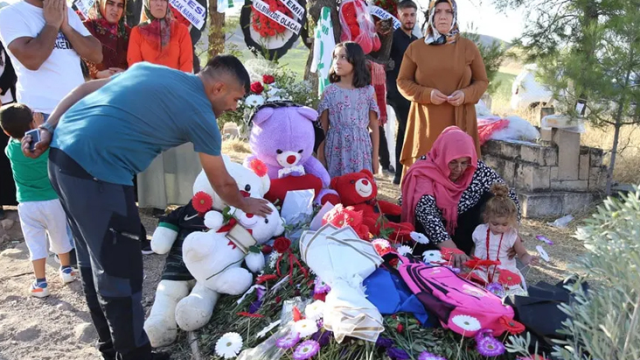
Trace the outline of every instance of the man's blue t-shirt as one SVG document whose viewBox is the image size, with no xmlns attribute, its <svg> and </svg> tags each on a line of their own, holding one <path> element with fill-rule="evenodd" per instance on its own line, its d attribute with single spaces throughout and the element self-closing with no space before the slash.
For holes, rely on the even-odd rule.
<svg viewBox="0 0 640 360">
<path fill-rule="evenodd" d="M 161 66 L 144 63 L 139 63 L 115 77 L 103 87 L 79 101 L 63 115 L 55 131 L 51 147 L 60 149 L 77 162 L 91 175 L 102 181 L 131 186 L 133 176 L 145 170 L 159 153 L 188 142 L 193 142 L 195 151 L 219 157 L 221 150 L 221 137 L 213 111 L 202 82 L 197 76 Z"/>
</svg>

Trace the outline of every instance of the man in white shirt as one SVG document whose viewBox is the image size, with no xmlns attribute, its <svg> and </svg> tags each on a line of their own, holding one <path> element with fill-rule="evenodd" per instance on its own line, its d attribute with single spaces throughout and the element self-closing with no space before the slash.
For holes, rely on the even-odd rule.
<svg viewBox="0 0 640 360">
<path fill-rule="evenodd" d="M 64 97 L 76 87 L 84 82 L 81 67 L 81 58 L 97 63 L 102 62 L 102 50 L 100 42 L 92 36 L 84 26 L 76 13 L 68 7 L 65 0 L 24 0 L 0 9 L 0 40 L 5 44 L 18 77 L 17 92 L 18 101 L 30 107 L 33 111 L 43 113 L 47 117 Z"/>
</svg>

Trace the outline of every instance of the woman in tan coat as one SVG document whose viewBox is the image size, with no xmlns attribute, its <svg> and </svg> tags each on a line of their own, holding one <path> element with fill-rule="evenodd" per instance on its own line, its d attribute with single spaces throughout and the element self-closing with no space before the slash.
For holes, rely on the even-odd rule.
<svg viewBox="0 0 640 360">
<path fill-rule="evenodd" d="M 478 48 L 471 40 L 460 37 L 457 22 L 457 8 L 454 0 L 431 0 L 429 7 L 427 28 L 425 38 L 414 42 L 410 45 L 404 55 L 397 82 L 399 93 L 412 102 L 407 125 L 404 144 L 400 159 L 406 172 L 415 161 L 428 153 L 436 139 L 444 129 L 450 126 L 456 126 L 468 133 L 474 140 L 478 154 L 480 154 L 475 105 L 488 87 L 488 81 L 484 64 Z"/>
</svg>

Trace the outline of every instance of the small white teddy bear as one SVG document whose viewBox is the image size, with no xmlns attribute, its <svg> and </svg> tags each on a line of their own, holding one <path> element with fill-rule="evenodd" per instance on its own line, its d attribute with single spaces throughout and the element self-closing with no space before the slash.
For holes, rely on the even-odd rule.
<svg viewBox="0 0 640 360">
<path fill-rule="evenodd" d="M 205 233 L 201 232 L 190 234 L 185 240 L 183 246 L 183 259 L 190 272 L 199 283 L 218 294 L 240 295 L 249 289 L 253 282 L 253 275 L 247 270 L 241 267 L 243 261 L 246 261 L 248 268 L 255 273 L 261 271 L 265 264 L 263 255 L 249 253 L 249 247 L 255 245 L 261 245 L 284 232 L 284 222 L 274 205 L 269 203 L 273 211 L 265 218 L 245 213 L 238 209 L 231 209 L 238 223 L 230 229 L 218 230 L 222 224 L 222 214 L 212 211 L 206 214 L 205 222 L 212 230 Z"/>
<path fill-rule="evenodd" d="M 207 229 L 205 221 L 191 203 L 180 208 L 161 220 L 153 235 L 151 246 L 154 251 L 159 254 L 169 253 L 162 278 L 157 288 L 153 306 L 144 326 L 152 346 L 157 347 L 171 344 L 176 339 L 178 327 L 186 331 L 191 331 L 199 328 L 208 323 L 219 294 L 193 280 L 183 261 L 182 246 L 184 240 L 189 233 L 201 233 Z M 245 196 L 260 198 L 269 190 L 270 182 L 268 176 L 258 176 L 251 170 L 231 161 L 227 156 L 223 156 L 227 170 L 234 179 Z M 200 192 L 207 194 L 212 201 L 211 208 L 221 211 L 227 206 L 213 190 L 204 172 L 201 172 L 194 184 L 193 191 L 194 195 Z M 282 221 L 275 210 L 275 222 Z M 236 211 L 238 217 L 243 218 L 240 211 Z M 241 220 L 244 225 L 251 222 Z"/>
</svg>

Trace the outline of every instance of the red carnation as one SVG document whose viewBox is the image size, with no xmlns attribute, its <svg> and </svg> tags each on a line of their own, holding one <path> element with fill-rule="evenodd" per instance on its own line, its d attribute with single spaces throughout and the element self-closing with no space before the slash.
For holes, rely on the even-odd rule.
<svg viewBox="0 0 640 360">
<path fill-rule="evenodd" d="M 289 248 L 291 244 L 291 241 L 285 237 L 277 237 L 274 242 L 273 247 L 278 253 L 282 254 L 286 252 Z"/>
<path fill-rule="evenodd" d="M 268 171 L 267 167 L 264 162 L 258 159 L 254 159 L 250 161 L 250 167 L 253 172 L 260 177 L 262 177 L 266 175 Z"/>
<path fill-rule="evenodd" d="M 396 328 L 397 332 L 401 334 L 402 333 L 403 333 L 404 328 L 403 324 L 399 323 Z"/>
<path fill-rule="evenodd" d="M 267 84 L 271 84 L 275 82 L 275 78 L 271 75 L 263 75 L 263 83 Z"/>
<path fill-rule="evenodd" d="M 321 293 L 323 294 L 314 294 L 313 297 L 314 300 L 319 300 L 324 302 L 326 299 L 326 293 Z"/>
<path fill-rule="evenodd" d="M 264 87 L 263 87 L 262 83 L 258 82 L 253 82 L 250 86 L 250 90 L 254 93 L 259 95 L 260 94 L 264 91 Z"/>
<path fill-rule="evenodd" d="M 276 32 L 275 29 L 269 29 L 268 32 L 269 36 L 275 36 Z"/>
<path fill-rule="evenodd" d="M 498 282 L 504 285 L 511 286 L 519 285 L 521 283 L 521 279 L 519 275 L 515 273 L 505 269 L 500 269 L 500 273 L 499 275 Z"/>
<path fill-rule="evenodd" d="M 509 333 L 513 334 L 517 334 L 521 333 L 526 330 L 525 329 L 524 325 L 519 322 L 518 322 L 503 315 L 503 316 L 500 317 L 499 322 L 506 328 Z"/>
<path fill-rule="evenodd" d="M 192 199 L 192 205 L 194 209 L 200 213 L 205 213 L 212 209 L 213 204 L 213 200 L 210 195 L 202 191 L 195 193 Z"/>
</svg>

